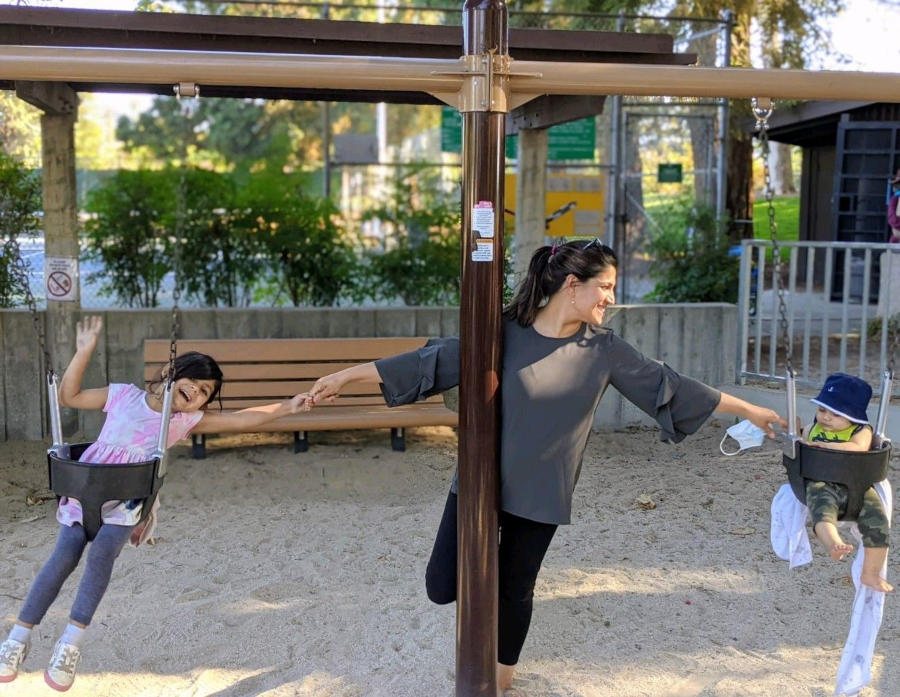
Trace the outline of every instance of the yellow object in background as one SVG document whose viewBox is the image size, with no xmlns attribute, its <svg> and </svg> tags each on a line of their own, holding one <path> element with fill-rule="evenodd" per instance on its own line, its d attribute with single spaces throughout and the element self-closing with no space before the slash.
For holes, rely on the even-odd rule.
<svg viewBox="0 0 900 697">
<path fill-rule="evenodd" d="M 545 234 L 556 237 L 594 237 L 603 235 L 605 224 L 605 194 L 607 186 L 607 178 L 605 174 L 595 175 L 569 174 L 548 174 L 547 191 L 545 203 L 545 217 L 549 217 L 572 202 L 576 205 L 551 222 Z M 505 208 L 516 211 L 516 175 L 508 172 L 505 176 Z"/>
</svg>

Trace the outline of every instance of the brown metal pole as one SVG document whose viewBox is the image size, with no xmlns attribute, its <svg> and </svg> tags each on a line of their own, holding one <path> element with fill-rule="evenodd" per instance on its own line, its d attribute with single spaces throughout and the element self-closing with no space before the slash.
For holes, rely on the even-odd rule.
<svg viewBox="0 0 900 697">
<path fill-rule="evenodd" d="M 480 57 L 470 65 L 487 69 L 487 74 L 475 80 L 472 92 L 482 94 L 464 106 L 462 161 L 462 289 L 460 319 L 461 356 L 459 458 L 456 697 L 496 697 L 498 574 L 497 561 L 498 523 L 501 330 L 505 140 L 505 100 L 493 101 L 493 58 L 508 56 L 507 9 L 504 0 L 466 0 L 463 11 L 464 55 Z M 477 82 L 487 79 L 487 89 Z"/>
</svg>

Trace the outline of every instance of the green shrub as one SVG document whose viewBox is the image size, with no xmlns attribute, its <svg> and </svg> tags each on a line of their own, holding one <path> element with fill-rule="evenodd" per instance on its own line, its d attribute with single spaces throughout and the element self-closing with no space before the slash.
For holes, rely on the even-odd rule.
<svg viewBox="0 0 900 697">
<path fill-rule="evenodd" d="M 406 305 L 458 304 L 460 296 L 460 219 L 458 191 L 446 191 L 435 173 L 415 165 L 398 173 L 385 204 L 366 213 L 363 220 L 380 220 L 385 234 L 385 250 L 367 254 L 369 291 L 373 299 L 390 301 L 400 297 Z"/>
<path fill-rule="evenodd" d="M 21 304 L 25 295 L 27 279 L 27 262 L 17 270 L 15 266 L 17 259 L 22 262 L 18 249 L 18 240 L 23 237 L 34 238 L 40 230 L 40 222 L 37 214 L 41 207 L 41 183 L 36 173 L 27 170 L 19 161 L 0 151 L 0 237 L 3 245 L 0 254 L 0 307 L 11 307 Z"/>
<path fill-rule="evenodd" d="M 121 170 L 88 195 L 85 208 L 91 216 L 84 225 L 87 246 L 85 258 L 101 262 L 104 270 L 90 274 L 87 279 L 101 281 L 100 294 L 113 296 L 123 305 L 129 307 L 157 307 L 163 278 L 171 268 L 173 236 L 171 228 L 174 224 L 177 181 L 172 171 Z"/>
<path fill-rule="evenodd" d="M 188 298 L 207 306 L 245 307 L 249 305 L 260 282 L 268 274 L 263 241 L 252 225 L 247 225 L 247 218 L 254 219 L 255 215 L 238 205 L 236 199 L 236 186 L 232 176 L 203 170 L 191 170 L 185 173 L 183 235 L 178 264 L 181 282 Z"/>
<path fill-rule="evenodd" d="M 649 269 L 656 280 L 655 288 L 646 298 L 651 301 L 667 303 L 692 302 L 737 302 L 739 274 L 739 258 L 730 255 L 726 221 L 716 219 L 713 208 L 697 206 L 692 200 L 685 200 L 671 207 L 656 219 L 661 221 L 662 230 L 651 235 L 649 245 L 653 260 Z"/>
<path fill-rule="evenodd" d="M 259 237 L 259 241 L 265 251 L 267 268 L 269 272 L 268 285 L 261 287 L 257 299 L 263 294 L 277 304 L 284 294 L 293 306 L 311 305 L 328 306 L 337 304 L 355 290 L 359 263 L 352 242 L 345 232 L 334 204 L 328 199 L 303 194 L 303 179 L 278 176 L 256 176 L 242 197 L 243 218 L 236 222 L 238 227 Z"/>
</svg>

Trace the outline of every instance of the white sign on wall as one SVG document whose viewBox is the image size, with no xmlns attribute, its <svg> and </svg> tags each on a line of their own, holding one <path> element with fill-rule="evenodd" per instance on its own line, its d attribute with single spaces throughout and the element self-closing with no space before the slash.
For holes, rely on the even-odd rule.
<svg viewBox="0 0 900 697">
<path fill-rule="evenodd" d="M 44 279 L 45 291 L 47 300 L 58 301 L 73 301 L 77 300 L 78 280 L 78 258 L 58 257 L 46 257 L 44 264 Z"/>
</svg>

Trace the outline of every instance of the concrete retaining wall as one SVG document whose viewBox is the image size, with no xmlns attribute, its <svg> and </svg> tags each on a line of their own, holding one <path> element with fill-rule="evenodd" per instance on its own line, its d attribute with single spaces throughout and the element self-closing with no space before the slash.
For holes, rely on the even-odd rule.
<svg viewBox="0 0 900 697">
<path fill-rule="evenodd" d="M 446 336 L 458 334 L 458 310 L 454 308 L 369 308 L 279 309 L 224 309 L 184 310 L 181 314 L 181 337 L 186 339 L 398 336 Z M 713 385 L 734 381 L 736 306 L 711 303 L 683 305 L 639 305 L 614 308 L 609 314 L 608 326 L 647 355 L 664 361 L 675 369 Z M 0 371 L 0 435 L 9 440 L 40 440 L 50 434 L 46 410 L 46 393 L 37 338 L 28 311 L 0 310 L 0 343 L 4 355 Z M 140 382 L 143 371 L 143 339 L 168 337 L 172 313 L 162 310 L 114 310 L 98 313 L 104 317 L 104 330 L 83 382 L 85 388 L 114 382 Z M 651 421 L 611 389 L 596 412 L 596 428 L 615 428 Z M 104 419 L 101 412 L 64 413 L 64 424 L 72 423 L 89 438 L 95 436 Z M 71 356 L 50 358 L 55 369 L 61 374 Z M 75 435 L 67 431 L 67 440 Z"/>
</svg>

